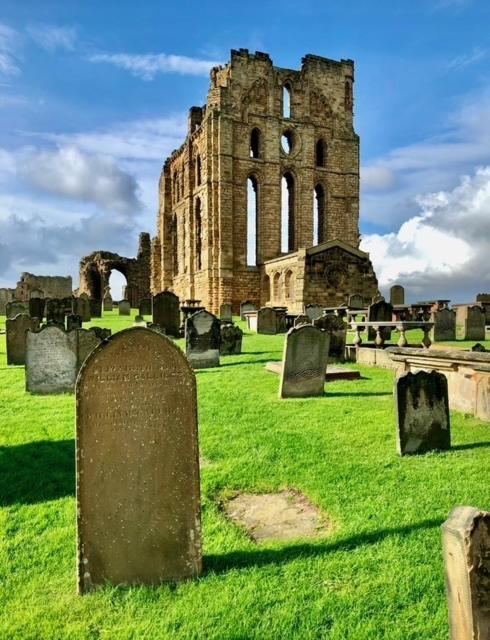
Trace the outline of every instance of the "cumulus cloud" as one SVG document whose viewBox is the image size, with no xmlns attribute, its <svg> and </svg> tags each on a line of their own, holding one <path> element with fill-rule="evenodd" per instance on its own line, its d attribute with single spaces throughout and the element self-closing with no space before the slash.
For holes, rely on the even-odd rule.
<svg viewBox="0 0 490 640">
<path fill-rule="evenodd" d="M 448 64 L 448 69 L 455 69 L 469 66 L 478 62 L 488 57 L 488 50 L 484 48 L 480 47 L 474 47 L 471 52 L 457 56 L 451 60 Z"/>
<path fill-rule="evenodd" d="M 27 28 L 27 32 L 35 42 L 43 48 L 49 51 L 54 51 L 58 49 L 73 50 L 77 39 L 77 32 L 74 27 L 66 26 L 59 26 L 44 24 L 32 25 Z"/>
<path fill-rule="evenodd" d="M 19 36 L 17 32 L 8 26 L 0 22 L 0 74 L 7 76 L 14 76 L 20 74 L 20 69 L 18 61 L 17 53 Z"/>
<path fill-rule="evenodd" d="M 381 287 L 387 287 L 396 282 L 406 285 L 410 297 L 448 297 L 454 301 L 464 302 L 472 300 L 477 292 L 490 290 L 490 272 L 485 268 L 490 252 L 490 166 L 479 168 L 472 176 L 464 176 L 457 187 L 450 190 L 429 193 L 417 197 L 418 209 L 417 214 L 404 222 L 395 233 L 367 235 L 363 240 L 361 247 L 370 253 Z"/>
<path fill-rule="evenodd" d="M 161 53 L 157 54 L 138 54 L 116 53 L 100 53 L 89 56 L 88 61 L 95 63 L 107 63 L 128 71 L 133 75 L 147 81 L 153 80 L 156 75 L 160 73 L 174 73 L 184 75 L 208 75 L 211 68 L 220 64 L 216 61 L 206 60 L 179 55 Z"/>
</svg>

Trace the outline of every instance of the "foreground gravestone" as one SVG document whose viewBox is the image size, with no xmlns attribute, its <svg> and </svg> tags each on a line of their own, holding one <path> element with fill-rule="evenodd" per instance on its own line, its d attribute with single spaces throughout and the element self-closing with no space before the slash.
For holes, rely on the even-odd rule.
<svg viewBox="0 0 490 640">
<path fill-rule="evenodd" d="M 6 339 L 7 365 L 24 365 L 26 361 L 26 350 L 27 332 L 35 330 L 39 328 L 39 322 L 38 318 L 32 318 L 27 314 L 19 314 L 13 318 L 7 318 L 6 323 Z"/>
<path fill-rule="evenodd" d="M 376 302 L 373 302 L 368 308 L 368 322 L 380 322 L 384 321 L 389 322 L 392 320 L 393 310 L 393 306 L 385 301 L 381 296 Z M 383 339 L 387 341 L 391 339 L 391 328 L 383 328 L 381 331 Z M 368 340 L 373 341 L 376 337 L 376 332 L 373 327 L 368 327 Z"/>
<path fill-rule="evenodd" d="M 432 342 L 451 341 L 456 341 L 456 312 L 448 308 L 444 308 L 437 311 L 432 312 L 430 320 L 433 324 L 430 336 Z"/>
<path fill-rule="evenodd" d="M 334 314 L 326 314 L 314 322 L 315 326 L 328 332 L 330 336 L 329 357 L 343 362 L 345 359 L 345 352 L 347 332 L 348 325 L 338 316 Z"/>
<path fill-rule="evenodd" d="M 427 372 L 422 370 L 415 373 L 409 372 L 401 375 L 395 382 L 395 398 L 397 421 L 398 450 L 400 455 L 420 453 L 424 453 L 433 450 L 444 450 L 450 448 L 450 425 L 447 378 L 442 374 L 436 371 Z"/>
<path fill-rule="evenodd" d="M 443 549 L 450 630 L 450 640 L 490 640 L 490 513 L 467 506 L 457 506 L 442 526 Z"/>
<path fill-rule="evenodd" d="M 198 576 L 201 571 L 201 544 L 196 382 L 194 374 L 180 349 L 164 336 L 154 331 L 137 327 L 120 332 L 93 352 L 82 368 L 77 383 L 77 435 L 78 583 L 81 594 L 108 583 L 120 585 L 151 584 L 157 585 L 166 580 L 178 580 Z"/>
<path fill-rule="evenodd" d="M 220 337 L 221 333 L 220 322 L 217 317 L 205 310 L 201 310 L 186 319 L 185 331 L 186 343 L 186 354 L 190 362 L 194 369 L 214 367 L 219 366 L 220 344 Z"/>
<path fill-rule="evenodd" d="M 399 285 L 393 285 L 390 289 L 390 303 L 393 305 L 405 305 L 405 291 L 403 286 Z"/>
<path fill-rule="evenodd" d="M 73 392 L 77 371 L 77 358 L 72 336 L 74 332 L 69 333 L 55 325 L 48 325 L 35 332 L 28 332 L 27 337 L 26 370 L 26 390 L 32 393 L 40 394 L 69 393 Z"/>
<path fill-rule="evenodd" d="M 29 300 L 29 315 L 34 318 L 35 317 L 42 321 L 44 317 L 45 302 L 44 298 L 38 297 L 31 297 Z"/>
<path fill-rule="evenodd" d="M 220 320 L 227 322 L 232 322 L 232 305 L 228 303 L 220 304 L 219 315 Z"/>
<path fill-rule="evenodd" d="M 249 301 L 245 301 L 240 304 L 240 316 L 241 320 L 245 320 L 245 316 L 244 314 L 250 311 L 256 311 L 257 309 L 256 305 L 253 303 Z"/>
<path fill-rule="evenodd" d="M 89 322 L 91 319 L 90 302 L 88 297 L 86 294 L 82 294 L 79 298 L 74 298 L 72 306 L 72 314 L 78 315 L 82 317 L 82 322 Z"/>
<path fill-rule="evenodd" d="M 232 324 L 223 324 L 222 322 L 220 329 L 220 355 L 232 355 L 241 353 L 243 334 L 242 330 L 238 327 Z"/>
<path fill-rule="evenodd" d="M 118 302 L 118 311 L 119 315 L 129 316 L 131 312 L 131 309 L 129 300 L 125 299 Z"/>
<path fill-rule="evenodd" d="M 29 307 L 28 303 L 21 301 L 17 300 L 13 300 L 6 303 L 6 318 L 13 318 L 20 314 L 29 314 Z"/>
<path fill-rule="evenodd" d="M 180 317 L 180 308 L 178 296 L 169 291 L 164 291 L 154 296 L 152 301 L 153 313 L 153 323 L 159 325 L 164 329 L 166 333 L 175 337 L 179 337 Z"/>
<path fill-rule="evenodd" d="M 275 310 L 270 307 L 261 307 L 257 312 L 257 333 L 261 334 L 272 335 L 276 334 L 278 332 L 277 327 L 277 314 Z"/>
<path fill-rule="evenodd" d="M 328 358 L 330 337 L 328 333 L 312 325 L 304 325 L 290 329 L 286 335 L 284 348 L 283 363 L 279 394 L 280 398 L 319 396 L 324 394 L 325 375 Z"/>
<path fill-rule="evenodd" d="M 140 300 L 139 305 L 139 315 L 144 316 L 148 316 L 152 315 L 152 303 L 151 298 L 144 298 Z"/>
<path fill-rule="evenodd" d="M 457 337 L 462 340 L 485 340 L 485 313 L 483 309 L 480 305 L 461 305 L 456 307 L 456 323 Z"/>
</svg>

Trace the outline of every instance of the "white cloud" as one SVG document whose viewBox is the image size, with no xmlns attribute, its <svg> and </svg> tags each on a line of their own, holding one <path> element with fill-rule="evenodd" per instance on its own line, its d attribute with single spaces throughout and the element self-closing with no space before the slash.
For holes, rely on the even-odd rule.
<svg viewBox="0 0 490 640">
<path fill-rule="evenodd" d="M 17 52 L 19 35 L 16 31 L 4 24 L 0 22 L 0 74 L 7 76 L 14 76 L 20 74 L 20 69 L 16 52 Z"/>
<path fill-rule="evenodd" d="M 470 53 L 464 54 L 457 56 L 450 61 L 448 65 L 448 69 L 455 69 L 470 66 L 468 65 L 474 64 L 489 56 L 488 55 L 488 50 L 484 48 L 480 47 L 474 47 Z"/>
<path fill-rule="evenodd" d="M 386 287 L 397 282 L 405 285 L 412 297 L 447 297 L 460 302 L 470 301 L 478 291 L 490 290 L 490 272 L 485 268 L 490 252 L 490 167 L 479 168 L 471 177 L 464 176 L 457 187 L 451 190 L 425 194 L 416 198 L 419 206 L 418 214 L 402 224 L 396 233 L 366 235 L 362 242 L 362 248 L 370 253 L 381 287 Z"/>
<path fill-rule="evenodd" d="M 371 165 L 361 168 L 361 180 L 364 187 L 374 189 L 372 190 L 382 189 L 386 189 L 394 186 L 395 182 L 395 177 L 392 171 L 387 166 L 381 166 Z"/>
<path fill-rule="evenodd" d="M 146 81 L 153 80 L 156 75 L 160 73 L 175 73 L 183 75 L 208 75 L 211 68 L 220 64 L 216 61 L 206 60 L 184 56 L 163 53 L 155 54 L 100 53 L 89 56 L 88 61 L 95 63 L 107 63 L 131 72 L 134 76 L 139 77 Z"/>
<path fill-rule="evenodd" d="M 27 31 L 33 40 L 43 48 L 49 51 L 54 51 L 58 49 L 73 50 L 77 39 L 77 33 L 75 27 L 49 25 L 46 24 L 42 25 L 32 25 L 27 27 Z"/>
</svg>

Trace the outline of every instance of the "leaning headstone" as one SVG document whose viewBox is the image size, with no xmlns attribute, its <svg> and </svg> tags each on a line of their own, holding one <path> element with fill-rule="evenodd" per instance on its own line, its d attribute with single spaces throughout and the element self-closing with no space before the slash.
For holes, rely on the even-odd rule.
<svg viewBox="0 0 490 640">
<path fill-rule="evenodd" d="M 444 450 L 450 448 L 450 426 L 447 379 L 442 373 L 435 371 L 428 372 L 421 370 L 416 373 L 408 372 L 398 377 L 395 383 L 395 402 L 396 406 L 398 451 L 400 455 L 420 453 L 424 453 L 433 450 Z"/>
<path fill-rule="evenodd" d="M 129 316 L 131 312 L 131 309 L 129 300 L 121 300 L 118 304 L 118 309 L 119 315 L 122 315 Z"/>
<path fill-rule="evenodd" d="M 74 329 L 82 328 L 82 319 L 80 315 L 72 314 L 70 314 L 66 316 L 66 325 L 67 331 L 70 331 Z"/>
<path fill-rule="evenodd" d="M 179 297 L 170 291 L 164 291 L 154 296 L 152 301 L 153 311 L 153 323 L 159 325 L 165 329 L 166 333 L 175 337 L 179 337 L 180 317 Z"/>
<path fill-rule="evenodd" d="M 77 360 L 76 347 L 74 346 L 75 332 L 68 332 L 57 326 L 48 325 L 35 332 L 28 332 L 27 337 L 26 372 L 26 391 L 39 394 L 68 393 L 73 393 L 77 372 Z"/>
<path fill-rule="evenodd" d="M 390 289 L 390 302 L 393 306 L 398 305 L 405 305 L 405 291 L 403 286 L 399 285 L 393 285 Z"/>
<path fill-rule="evenodd" d="M 273 335 L 277 333 L 277 315 L 275 310 L 270 307 L 261 307 L 257 312 L 257 333 L 262 334 Z"/>
<path fill-rule="evenodd" d="M 197 431 L 197 401 L 195 376 L 180 349 L 160 333 L 137 327 L 120 332 L 92 353 L 81 370 L 77 383 L 77 435 L 78 586 L 81 594 L 108 583 L 116 585 L 158 584 L 199 576 L 202 564 L 200 515 L 199 462 Z"/>
<path fill-rule="evenodd" d="M 13 318 L 20 314 L 29 314 L 29 303 L 17 300 L 13 300 L 6 303 L 6 318 Z"/>
<path fill-rule="evenodd" d="M 459 506 L 454 508 L 446 521 L 442 524 L 442 538 L 450 632 L 450 640 L 488 640 L 490 636 L 490 512 L 482 511 L 469 506 Z"/>
<path fill-rule="evenodd" d="M 186 347 L 186 354 L 190 362 L 194 369 L 206 368 L 219 366 L 221 323 L 217 317 L 205 310 L 201 310 L 186 319 L 185 329 Z"/>
<path fill-rule="evenodd" d="M 485 340 L 485 315 L 484 311 L 480 305 L 462 305 L 456 307 L 456 325 L 457 337 L 462 340 L 477 340 L 475 341 Z"/>
<path fill-rule="evenodd" d="M 232 355 L 241 353 L 243 334 L 242 330 L 238 327 L 232 324 L 223 324 L 222 322 L 220 329 L 220 355 Z"/>
<path fill-rule="evenodd" d="M 256 311 L 257 309 L 256 305 L 253 303 L 249 301 L 245 301 L 240 304 L 240 316 L 241 320 L 245 320 L 245 313 L 251 311 Z"/>
<path fill-rule="evenodd" d="M 26 350 L 27 332 L 35 330 L 39 328 L 39 322 L 38 318 L 32 318 L 27 314 L 19 314 L 13 318 L 7 318 L 6 323 L 6 339 L 7 365 L 24 365 L 26 361 Z"/>
<path fill-rule="evenodd" d="M 456 312 L 448 308 L 444 308 L 431 313 L 431 322 L 433 322 L 433 326 L 431 330 L 431 342 L 452 341 L 456 340 Z"/>
<path fill-rule="evenodd" d="M 102 317 L 102 302 L 100 299 L 94 298 L 89 298 L 90 313 L 92 318 L 96 317 L 98 318 Z"/>
<path fill-rule="evenodd" d="M 385 321 L 389 322 L 392 320 L 393 310 L 393 306 L 385 301 L 382 297 L 368 306 L 368 316 L 367 320 L 370 322 L 381 322 Z M 391 328 L 385 328 L 381 330 L 385 341 L 392 339 L 391 338 Z M 371 342 L 376 338 L 376 331 L 372 328 L 368 328 L 368 338 Z"/>
<path fill-rule="evenodd" d="M 64 326 L 65 322 L 65 301 L 62 299 L 52 298 L 54 299 L 46 299 L 46 318 L 48 323 L 54 323 L 59 325 Z"/>
<path fill-rule="evenodd" d="M 306 397 L 324 395 L 325 375 L 327 366 L 330 338 L 328 333 L 310 324 L 291 329 L 287 332 L 285 340 L 280 388 L 279 394 L 281 398 L 294 397 Z"/>
<path fill-rule="evenodd" d="M 88 296 L 83 294 L 79 297 L 74 299 L 72 305 L 72 312 L 74 315 L 78 315 L 82 317 L 82 322 L 89 322 L 91 319 L 90 302 Z"/>
<path fill-rule="evenodd" d="M 364 301 L 363 297 L 359 294 L 353 294 L 349 296 L 348 303 L 349 308 L 354 309 L 363 309 L 365 305 L 364 306 Z"/>
<path fill-rule="evenodd" d="M 232 321 L 232 305 L 227 303 L 225 303 L 220 305 L 219 317 L 221 321 L 230 322 Z"/>
<path fill-rule="evenodd" d="M 140 300 L 139 305 L 139 314 L 142 316 L 148 316 L 152 315 L 152 303 L 151 298 L 144 298 Z"/>
<path fill-rule="evenodd" d="M 294 320 L 293 326 L 295 327 L 306 324 L 312 324 L 310 317 L 304 314 L 299 314 Z"/>
<path fill-rule="evenodd" d="M 31 317 L 35 317 L 42 321 L 44 317 L 45 302 L 44 298 L 38 297 L 31 297 L 29 300 L 29 314 Z"/>
<path fill-rule="evenodd" d="M 304 308 L 305 315 L 309 317 L 310 321 L 313 322 L 322 316 L 324 307 L 319 304 L 307 304 Z"/>
<path fill-rule="evenodd" d="M 348 325 L 337 315 L 331 313 L 323 316 L 315 321 L 314 325 L 323 330 L 327 331 L 330 336 L 329 357 L 334 360 L 345 361 L 345 354 L 347 331 Z"/>
</svg>

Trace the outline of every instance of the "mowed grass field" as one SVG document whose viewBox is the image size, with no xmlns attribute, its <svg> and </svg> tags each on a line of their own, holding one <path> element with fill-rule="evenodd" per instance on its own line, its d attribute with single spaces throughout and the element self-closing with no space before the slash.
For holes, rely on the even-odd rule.
<svg viewBox="0 0 490 640">
<path fill-rule="evenodd" d="M 0 336 L 0 638 L 44 639 L 261 639 L 335 639 L 446 640 L 448 634 L 440 526 L 455 505 L 466 504 L 490 510 L 490 493 L 487 471 L 490 465 L 490 425 L 461 414 L 452 413 L 452 451 L 402 458 L 396 452 L 392 371 L 364 367 L 362 381 L 329 383 L 322 399 L 278 400 L 278 377 L 264 370 L 266 361 L 281 359 L 284 336 L 245 335 L 242 355 L 222 357 L 222 367 L 197 372 L 200 452 L 210 463 L 201 473 L 204 556 L 204 572 L 198 580 L 152 588 L 106 588 L 81 598 L 76 592 L 76 570 L 74 396 L 31 396 L 24 391 L 24 368 L 6 366 L 5 335 Z M 223 514 L 222 502 L 239 492 L 271 492 L 285 488 L 303 491 L 334 525 L 331 533 L 323 539 L 257 545 Z M 116 331 L 131 325 L 132 319 L 111 313 L 95 322 Z"/>
</svg>

